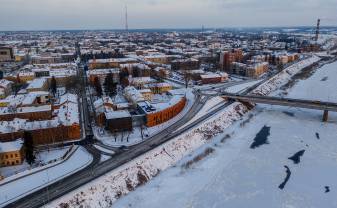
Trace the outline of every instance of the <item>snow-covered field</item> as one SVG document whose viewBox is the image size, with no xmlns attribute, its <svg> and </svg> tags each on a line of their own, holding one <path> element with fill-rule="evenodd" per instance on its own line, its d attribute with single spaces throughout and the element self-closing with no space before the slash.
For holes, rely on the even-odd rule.
<svg viewBox="0 0 337 208">
<path fill-rule="evenodd" d="M 336 193 L 337 189 L 337 142 L 336 138 L 337 130 L 337 113 L 330 113 L 329 123 L 321 123 L 322 112 L 318 111 L 284 107 L 262 105 L 258 105 L 255 110 L 246 115 L 242 121 L 236 123 L 215 139 L 208 146 L 216 150 L 209 157 L 187 168 L 184 164 L 200 153 L 205 147 L 197 151 L 191 156 L 184 159 L 175 167 L 164 172 L 144 186 L 129 194 L 115 203 L 114 207 L 138 207 L 142 208 L 161 207 L 289 207 L 337 207 Z M 337 102 L 337 62 L 319 68 L 313 76 L 306 80 L 298 82 L 295 86 L 288 90 L 288 97 L 295 97 L 311 99 L 327 100 Z M 255 139 L 267 139 L 267 143 L 252 149 L 251 146 Z M 288 167 L 291 174 L 283 189 L 279 188 L 286 177 L 286 169 L 284 165 Z M 303 156 L 298 155 L 299 160 L 297 164 L 289 158 L 304 150 Z M 224 135 L 230 135 L 223 144 Z M 263 129 L 267 131 L 257 135 Z"/>
<path fill-rule="evenodd" d="M 79 147 L 69 159 L 64 162 L 57 165 L 49 168 L 18 179 L 9 183 L 0 186 L 0 207 L 1 207 L 26 195 L 32 192 L 42 188 L 47 185 L 56 181 L 79 170 L 84 168 L 92 161 L 92 157 L 83 147 Z"/>
</svg>

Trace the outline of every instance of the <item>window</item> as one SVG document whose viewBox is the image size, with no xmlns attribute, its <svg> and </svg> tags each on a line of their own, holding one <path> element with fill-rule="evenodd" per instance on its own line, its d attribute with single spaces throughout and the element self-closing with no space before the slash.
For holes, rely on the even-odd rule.
<svg viewBox="0 0 337 208">
<path fill-rule="evenodd" d="M 18 157 L 18 154 L 16 152 L 15 157 Z"/>
<path fill-rule="evenodd" d="M 19 160 L 16 160 L 16 164 L 19 164 Z"/>
</svg>

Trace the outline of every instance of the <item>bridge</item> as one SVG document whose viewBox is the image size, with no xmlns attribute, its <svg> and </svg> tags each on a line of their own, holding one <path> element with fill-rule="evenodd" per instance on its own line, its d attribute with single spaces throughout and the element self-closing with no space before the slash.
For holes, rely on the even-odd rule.
<svg viewBox="0 0 337 208">
<path fill-rule="evenodd" d="M 324 112 L 323 115 L 323 122 L 327 122 L 328 120 L 328 115 L 329 111 L 337 112 L 337 103 L 319 101 L 317 100 L 311 100 L 293 99 L 289 98 L 269 97 L 265 96 L 247 95 L 236 94 L 226 93 L 222 93 L 221 96 L 228 99 L 234 100 L 245 103 L 258 103 L 274 105 L 285 106 L 293 107 L 310 109 L 321 110 Z"/>
</svg>

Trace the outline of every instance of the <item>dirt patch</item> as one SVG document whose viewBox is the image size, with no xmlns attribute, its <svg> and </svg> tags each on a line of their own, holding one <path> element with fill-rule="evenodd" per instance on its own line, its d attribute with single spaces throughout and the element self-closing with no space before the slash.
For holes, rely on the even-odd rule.
<svg viewBox="0 0 337 208">
<path fill-rule="evenodd" d="M 182 166 L 184 169 L 188 169 L 191 168 L 192 165 L 200 161 L 215 151 L 213 148 L 207 148 L 204 152 L 195 157 L 191 160 L 186 163 Z"/>
<path fill-rule="evenodd" d="M 134 186 L 132 185 L 132 181 L 128 178 L 126 181 L 126 186 L 128 190 L 129 191 L 133 191 L 134 190 Z"/>
<path fill-rule="evenodd" d="M 149 179 L 149 178 L 145 172 L 140 170 L 139 170 L 137 174 L 138 184 L 139 186 L 140 184 L 140 186 L 145 184 Z"/>
</svg>

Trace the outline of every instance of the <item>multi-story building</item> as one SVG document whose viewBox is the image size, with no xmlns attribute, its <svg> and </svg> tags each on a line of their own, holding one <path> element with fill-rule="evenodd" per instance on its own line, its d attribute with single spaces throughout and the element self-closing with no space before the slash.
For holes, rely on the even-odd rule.
<svg viewBox="0 0 337 208">
<path fill-rule="evenodd" d="M 18 165 L 22 164 L 22 163 L 24 159 L 24 154 L 23 141 L 20 139 L 17 140 L 8 142 L 0 142 L 0 167 L 2 167 Z"/>
<path fill-rule="evenodd" d="M 268 71 L 268 66 L 269 66 L 268 62 L 262 62 L 249 64 L 245 64 L 236 62 L 233 62 L 231 66 L 232 70 L 233 73 L 236 74 L 243 76 L 245 76 L 255 78 L 259 77 L 259 76 Z"/>
<path fill-rule="evenodd" d="M 111 73 L 113 76 L 113 80 L 115 83 L 119 83 L 120 79 L 119 75 L 120 71 L 121 70 L 117 68 L 114 68 L 110 69 L 95 69 L 87 71 L 88 76 L 90 83 L 92 83 L 93 84 L 96 77 L 100 80 L 101 83 L 104 83 L 106 76 Z"/>
<path fill-rule="evenodd" d="M 88 65 L 89 69 L 105 69 L 114 68 L 118 68 L 123 64 L 128 64 L 137 63 L 138 61 L 137 59 L 131 58 L 115 58 L 111 59 L 93 59 L 89 60 Z"/>
<path fill-rule="evenodd" d="M 173 70 L 195 70 L 199 69 L 200 65 L 200 62 L 196 59 L 191 58 L 187 59 L 178 59 L 171 62 L 172 71 Z"/>
<path fill-rule="evenodd" d="M 231 66 L 232 63 L 235 62 L 241 62 L 243 58 L 243 53 L 241 49 L 234 49 L 230 51 L 225 51 L 221 52 L 220 57 L 220 68 L 225 71 L 231 73 L 232 73 Z"/>
<path fill-rule="evenodd" d="M 12 90 L 12 86 L 13 82 L 11 81 L 5 80 L 7 79 L 1 79 L 0 82 L 0 99 L 2 99 L 6 97 L 11 94 Z"/>
<path fill-rule="evenodd" d="M 171 90 L 172 90 L 172 85 L 171 85 L 168 83 L 162 82 L 164 83 L 155 83 L 146 85 L 151 89 L 151 91 L 155 94 L 160 94 L 165 93 Z"/>
<path fill-rule="evenodd" d="M 14 59 L 14 57 L 13 48 L 7 47 L 0 47 L 0 62 L 2 62 L 13 61 Z"/>
<path fill-rule="evenodd" d="M 61 96 L 59 104 L 53 106 L 53 110 L 52 117 L 46 120 L 29 120 L 20 118 L 17 114 L 14 114 L 14 119 L 7 121 L 1 119 L 0 126 L 0 142 L 4 142 L 13 141 L 20 138 L 23 138 L 25 131 L 32 133 L 33 141 L 34 145 L 39 145 L 55 143 L 67 141 L 80 139 L 81 135 L 81 130 L 79 120 L 78 100 L 76 95 L 70 94 L 66 94 Z"/>
</svg>

